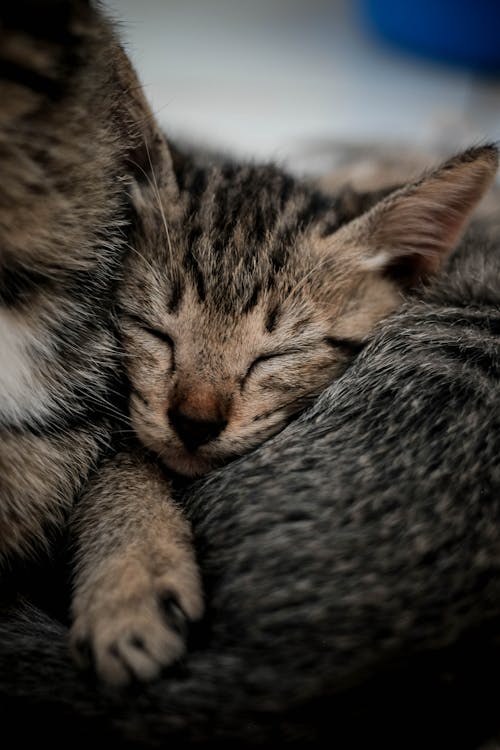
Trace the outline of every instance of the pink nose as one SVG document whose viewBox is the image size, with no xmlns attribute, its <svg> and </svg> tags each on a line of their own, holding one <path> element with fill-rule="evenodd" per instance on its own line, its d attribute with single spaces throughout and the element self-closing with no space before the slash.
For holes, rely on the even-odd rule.
<svg viewBox="0 0 500 750">
<path fill-rule="evenodd" d="M 168 411 L 168 418 L 172 427 L 187 449 L 194 452 L 198 447 L 215 439 L 225 428 L 227 424 L 228 402 L 221 394 L 217 393 L 211 385 L 203 383 L 197 383 L 178 391 Z"/>
</svg>

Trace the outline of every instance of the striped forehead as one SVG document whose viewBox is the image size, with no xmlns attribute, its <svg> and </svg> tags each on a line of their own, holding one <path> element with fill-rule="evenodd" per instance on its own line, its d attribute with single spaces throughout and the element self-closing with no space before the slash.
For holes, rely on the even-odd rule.
<svg viewBox="0 0 500 750">
<path fill-rule="evenodd" d="M 236 166 L 230 164 L 222 168 L 199 168 L 190 173 L 184 187 L 187 208 L 179 232 L 184 282 L 194 285 L 200 301 L 239 314 L 247 312 L 256 305 L 262 292 L 273 292 L 286 285 L 287 273 L 292 281 L 297 258 L 296 240 L 301 231 L 331 209 L 331 201 L 294 180 L 274 167 Z M 180 294 L 175 294 L 172 299 L 178 304 Z"/>
</svg>

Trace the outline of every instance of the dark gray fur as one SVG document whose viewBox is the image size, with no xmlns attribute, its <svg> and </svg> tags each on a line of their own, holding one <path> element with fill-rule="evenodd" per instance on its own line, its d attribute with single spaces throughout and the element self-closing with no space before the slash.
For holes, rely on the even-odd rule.
<svg viewBox="0 0 500 750">
<path fill-rule="evenodd" d="M 0 692 L 5 705 L 36 721 L 38 732 L 51 738 L 55 722 L 83 744 L 90 738 L 106 737 L 130 746 L 173 747 L 175 743 L 216 741 L 243 744 L 324 743 L 331 747 L 358 747 L 382 743 L 383 747 L 472 748 L 497 726 L 499 652 L 494 637 L 500 617 L 500 345 L 500 246 L 471 232 L 441 282 L 393 316 L 345 374 L 302 417 L 252 454 L 230 465 L 189 492 L 185 503 L 193 522 L 210 608 L 207 620 L 184 663 L 159 682 L 117 696 L 82 680 L 66 656 L 66 627 L 39 611 L 13 607 L 0 623 Z"/>
<path fill-rule="evenodd" d="M 225 468 L 184 498 L 193 524 L 210 608 L 184 663 L 172 669 L 160 682 L 115 694 L 81 676 L 67 654 L 67 626 L 50 612 L 65 608 L 52 576 L 44 578 L 45 592 L 32 593 L 38 584 L 29 574 L 32 603 L 19 603 L 16 592 L 3 591 L 0 624 L 0 708 L 2 740 L 21 746 L 26 739 L 72 749 L 107 740 L 109 746 L 173 747 L 185 743 L 271 744 L 312 742 L 343 748 L 382 742 L 383 746 L 472 748 L 498 725 L 498 650 L 494 642 L 500 615 L 499 403 L 500 247 L 477 240 L 465 244 L 446 281 L 393 317 L 345 375 L 323 395 L 314 408 L 255 453 Z M 16 28 L 32 23 L 36 33 L 58 41 L 57 24 L 35 2 L 23 2 L 1 13 Z M 67 93 L 59 78 L 38 77 L 26 66 L 6 70 L 56 103 L 63 114 Z M 79 337 L 94 330 L 89 315 L 96 312 L 107 332 L 109 286 L 99 286 L 94 296 L 81 297 Z M 2 258 L 2 273 L 9 276 L 0 291 L 12 290 L 13 271 L 17 274 L 16 294 L 3 302 L 18 305 L 39 283 L 40 268 L 21 274 Z M 128 174 L 131 133 L 123 133 L 116 144 L 120 164 L 88 183 L 94 190 Z M 74 425 L 58 424 L 55 414 L 51 429 L 61 431 L 66 452 Z M 105 257 L 110 279 L 121 250 L 117 228 L 115 252 Z M 95 415 L 87 401 L 79 417 L 87 430 Z M 115 205 L 103 204 L 114 221 L 124 206 L 118 192 Z M 50 2 L 56 15 L 68 2 Z M 23 147 L 23 129 L 11 129 Z M 89 247 L 96 253 L 96 238 L 89 233 Z M 67 300 L 64 273 L 59 286 Z M 57 167 L 66 175 L 63 158 Z M 111 383 L 103 377 L 103 393 Z"/>
</svg>

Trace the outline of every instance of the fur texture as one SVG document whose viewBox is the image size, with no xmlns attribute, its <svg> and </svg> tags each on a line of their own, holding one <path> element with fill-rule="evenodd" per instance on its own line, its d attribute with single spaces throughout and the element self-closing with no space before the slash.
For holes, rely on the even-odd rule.
<svg viewBox="0 0 500 750">
<path fill-rule="evenodd" d="M 344 224 L 330 199 L 273 167 L 233 164 L 188 164 L 174 179 L 165 145 L 166 164 L 162 161 L 159 143 L 149 184 L 135 186 L 133 198 L 136 224 L 125 260 L 118 292 L 118 312 L 125 364 L 131 385 L 131 423 L 139 439 L 172 470 L 193 477 L 245 453 L 279 431 L 345 369 L 351 358 L 365 345 L 382 319 L 401 305 L 405 289 L 439 271 L 454 248 L 470 214 L 495 175 L 498 159 L 495 147 L 472 148 L 416 182 L 388 195 L 362 216 Z M 101 678 L 120 685 L 132 678 L 149 679 L 182 654 L 180 636 L 161 606 L 165 596 L 189 622 L 202 614 L 202 593 L 187 540 L 190 532 L 172 502 L 168 483 L 159 481 L 153 462 L 148 477 L 147 464 L 118 457 L 91 481 L 76 512 L 75 532 L 77 556 L 72 640 L 78 654 L 89 650 Z"/>
<path fill-rule="evenodd" d="M 128 207 L 127 186 L 138 169 L 145 142 L 154 153 L 155 126 L 134 75 L 106 20 L 85 2 L 54 2 L 42 5 L 26 1 L 2 10 L 0 18 L 0 162 L 3 170 L 0 191 L 0 349 L 3 357 L 0 378 L 0 562 L 3 567 L 12 559 L 35 555 L 46 547 L 48 535 L 63 526 L 75 496 L 109 443 L 110 417 L 114 415 L 116 348 L 111 321 L 111 301 L 123 252 Z"/>
<path fill-rule="evenodd" d="M 425 653 L 434 673 L 445 648 L 454 643 L 459 655 L 444 662 L 453 675 L 463 670 L 462 638 L 499 619 L 498 548 L 498 242 L 486 246 L 478 237 L 463 245 L 446 278 L 383 325 L 363 354 L 308 412 L 251 455 L 236 462 L 184 496 L 185 512 L 192 520 L 209 603 L 208 615 L 184 663 L 155 685 L 123 693 L 109 692 L 77 675 L 67 657 L 66 627 L 29 606 L 12 604 L 6 591 L 0 624 L 0 676 L 5 732 L 18 709 L 25 715 L 16 735 L 35 725 L 38 737 L 71 728 L 73 745 L 102 737 L 138 746 L 214 739 L 240 743 L 351 741 L 363 733 L 355 719 L 364 690 L 366 704 L 398 699 L 389 667 L 405 660 L 405 679 L 414 682 Z M 53 2 L 41 14 L 31 2 L 3 12 L 2 81 L 10 105 L 2 111 L 4 182 L 1 221 L 2 337 L 11 356 L 4 379 L 9 395 L 2 403 L 2 540 L 4 560 L 44 545 L 46 525 L 60 528 L 76 494 L 109 441 L 109 416 L 99 419 L 99 407 L 110 402 L 114 361 L 108 304 L 128 219 L 125 187 L 140 180 L 157 163 L 165 166 L 164 175 L 151 174 L 174 206 L 178 187 L 172 183 L 164 141 L 155 130 L 129 70 L 110 33 L 86 3 Z M 101 543 L 110 533 L 91 494 L 101 484 L 99 503 L 106 503 L 110 486 L 127 496 L 131 477 L 150 488 L 132 539 L 142 538 L 141 563 L 115 567 L 117 590 L 104 588 L 106 603 L 120 590 L 132 591 L 127 618 L 148 591 L 165 600 L 165 559 L 158 560 L 149 522 L 152 517 L 178 528 L 179 546 L 191 547 L 179 512 L 153 502 L 159 470 L 128 454 L 115 456 L 89 484 L 80 507 L 89 511 L 89 551 L 95 546 L 98 591 Z M 127 663 L 138 676 L 151 676 L 157 668 L 126 633 Z M 433 264 L 438 254 L 422 252 L 412 221 L 404 223 L 404 254 Z M 386 233 L 373 249 L 367 271 L 386 269 L 392 247 Z M 176 601 L 167 597 L 166 638 L 183 625 Z M 461 229 L 455 209 L 440 217 L 451 248 Z M 112 527 L 117 533 L 130 522 L 110 504 Z M 83 572 L 81 614 L 91 620 L 96 611 L 84 602 L 88 579 Z M 116 669 L 116 636 L 104 646 L 111 670 Z M 471 189 L 459 199 L 467 207 L 476 200 L 476 182 L 464 181 Z M 463 744 L 471 728 L 460 714 L 456 736 Z M 420 702 L 429 711 L 429 679 L 424 672 Z M 407 205 L 407 188 L 382 210 Z M 83 96 L 90 118 L 84 119 L 73 92 Z M 356 223 L 355 242 L 366 239 L 365 229 Z M 389 688 L 380 693 L 380 675 L 387 671 Z M 404 263 L 396 269 L 404 279 L 413 268 Z M 110 78 L 117 98 L 103 96 Z M 27 199 L 48 188 L 43 201 Z M 35 133 L 44 144 L 41 153 L 35 150 Z M 77 341 L 86 343 L 85 354 L 74 350 Z M 435 211 L 436 195 L 425 206 Z"/>
<path fill-rule="evenodd" d="M 336 378 L 369 339 L 380 320 L 399 307 L 410 288 L 440 270 L 455 247 L 471 213 L 493 179 L 499 162 L 496 148 L 487 146 L 465 152 L 375 204 L 370 210 L 350 221 L 340 202 L 300 182 L 273 166 L 211 162 L 204 164 L 186 157 L 176 171 L 177 195 L 171 189 L 174 178 L 167 180 L 168 190 L 163 189 L 166 171 L 160 163 L 159 176 L 136 197 L 137 224 L 126 257 L 118 298 L 125 362 L 132 389 L 130 407 L 132 425 L 143 444 L 157 454 L 170 469 L 188 476 L 198 475 L 247 451 L 274 434 Z"/>
<path fill-rule="evenodd" d="M 498 378 L 500 367 L 498 332 L 500 324 L 499 246 L 470 236 L 443 282 L 393 316 L 347 372 L 321 397 L 314 408 L 252 454 L 230 465 L 188 493 L 185 506 L 192 520 L 210 607 L 203 638 L 190 652 L 182 666 L 167 673 L 162 681 L 129 694 L 112 695 L 83 682 L 67 661 L 65 627 L 32 612 L 12 611 L 0 626 L 1 687 L 7 704 L 34 715 L 49 734 L 50 717 L 60 717 L 94 735 L 109 736 L 139 747 L 215 739 L 252 744 L 308 741 L 351 748 L 376 737 L 387 746 L 474 748 L 497 720 L 495 621 L 500 622 L 500 505 Z"/>
</svg>

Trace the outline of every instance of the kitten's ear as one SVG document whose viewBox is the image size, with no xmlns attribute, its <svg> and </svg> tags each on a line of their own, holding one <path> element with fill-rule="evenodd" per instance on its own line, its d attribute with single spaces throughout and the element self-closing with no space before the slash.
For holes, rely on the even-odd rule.
<svg viewBox="0 0 500 750">
<path fill-rule="evenodd" d="M 127 113 L 130 125 L 131 145 L 126 157 L 127 163 L 133 178 L 132 193 L 133 202 L 141 202 L 140 196 L 141 192 L 156 191 L 160 190 L 170 192 L 173 200 L 177 195 L 177 186 L 169 148 L 165 137 L 155 118 L 132 66 L 124 51 L 120 47 L 120 74 L 121 82 L 127 94 Z"/>
<path fill-rule="evenodd" d="M 343 227 L 331 238 L 339 253 L 342 247 L 349 249 L 352 258 L 353 253 L 360 266 L 368 270 L 378 271 L 403 283 L 411 284 L 431 274 L 438 272 L 447 258 L 455 248 L 470 219 L 474 209 L 494 179 L 498 166 L 498 150 L 493 144 L 481 147 L 472 148 L 449 160 L 433 171 L 425 175 L 418 181 L 393 192 L 366 213 Z"/>
</svg>

